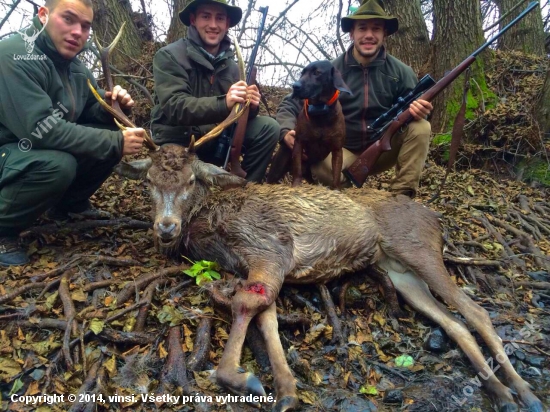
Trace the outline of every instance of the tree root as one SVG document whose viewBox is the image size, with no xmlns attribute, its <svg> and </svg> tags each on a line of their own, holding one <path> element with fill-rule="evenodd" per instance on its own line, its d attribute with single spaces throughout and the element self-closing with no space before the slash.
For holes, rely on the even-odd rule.
<svg viewBox="0 0 550 412">
<path fill-rule="evenodd" d="M 68 411 L 69 412 L 80 412 L 85 410 L 87 403 L 79 402 L 81 395 L 88 394 L 92 392 L 92 390 L 96 384 L 96 379 L 104 357 L 100 355 L 99 359 L 94 363 L 88 372 L 86 378 L 76 394 L 76 401 L 72 405 Z"/>
<path fill-rule="evenodd" d="M 57 234 L 61 232 L 66 233 L 76 232 L 105 227 L 113 227 L 117 229 L 125 228 L 140 229 L 148 230 L 152 228 L 153 224 L 149 222 L 140 221 L 129 218 L 118 218 L 120 219 L 102 220 L 89 220 L 63 223 L 62 225 L 52 224 L 32 227 L 24 231 L 20 235 L 21 238 L 27 237 L 33 234 L 38 235 L 48 235 Z"/>
<path fill-rule="evenodd" d="M 104 328 L 99 334 L 98 336 L 103 339 L 107 340 L 114 343 L 124 344 L 143 345 L 152 344 L 155 340 L 155 336 L 147 333 L 141 332 L 124 332 L 109 328 Z"/>
<path fill-rule="evenodd" d="M 188 268 L 188 265 L 184 265 L 176 266 L 163 269 L 155 273 L 143 275 L 125 285 L 123 289 L 119 293 L 116 298 L 117 305 L 120 305 L 126 302 L 135 294 L 136 296 L 136 302 L 140 290 L 145 287 L 153 281 L 160 278 L 164 276 L 172 276 L 181 273 L 181 271 Z"/>
<path fill-rule="evenodd" d="M 149 310 L 151 306 L 155 291 L 157 287 L 165 285 L 173 281 L 170 279 L 157 279 L 148 285 L 144 292 L 140 301 L 144 304 L 139 309 L 138 313 L 134 327 L 134 331 L 139 332 L 143 331 L 145 325 Z"/>
<path fill-rule="evenodd" d="M 333 337 L 332 341 L 341 344 L 345 342 L 343 335 L 341 323 L 336 313 L 335 306 L 329 291 L 326 285 L 322 284 L 317 286 L 322 300 L 325 308 L 330 325 L 333 327 Z"/>
<path fill-rule="evenodd" d="M 180 326 L 174 326 L 170 328 L 168 336 L 168 356 L 164 365 L 160 379 L 160 384 L 159 389 L 160 393 L 170 393 L 169 388 L 172 384 L 181 387 L 185 394 L 190 393 L 190 388 L 186 373 L 187 373 L 184 353 L 181 346 L 181 330 Z"/>
<path fill-rule="evenodd" d="M 196 332 L 196 336 L 192 352 L 187 359 L 187 368 L 192 371 L 201 371 L 204 364 L 209 354 L 211 346 L 211 338 L 212 318 L 206 317 L 202 317 Z"/>
</svg>

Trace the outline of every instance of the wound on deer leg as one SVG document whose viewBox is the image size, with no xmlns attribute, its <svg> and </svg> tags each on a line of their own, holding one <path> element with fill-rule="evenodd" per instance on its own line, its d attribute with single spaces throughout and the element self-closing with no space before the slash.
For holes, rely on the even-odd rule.
<svg viewBox="0 0 550 412">
<path fill-rule="evenodd" d="M 251 292 L 256 293 L 262 295 L 266 295 L 266 290 L 264 285 L 260 283 L 257 283 L 253 284 L 249 284 L 245 286 L 244 290 L 248 292 Z"/>
</svg>

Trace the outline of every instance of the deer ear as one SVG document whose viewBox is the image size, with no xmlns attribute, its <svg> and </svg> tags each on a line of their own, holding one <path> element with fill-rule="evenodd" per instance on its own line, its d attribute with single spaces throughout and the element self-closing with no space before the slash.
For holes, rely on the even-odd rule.
<svg viewBox="0 0 550 412">
<path fill-rule="evenodd" d="M 210 186 L 217 186 L 224 190 L 237 187 L 242 187 L 246 185 L 247 181 L 240 177 L 232 174 L 214 165 L 197 160 L 193 160 L 192 167 L 195 177 Z"/>
<path fill-rule="evenodd" d="M 351 95 L 354 95 L 344 81 L 341 74 L 339 70 L 333 67 L 332 72 L 333 84 L 335 88 L 341 92 L 345 92 Z"/>
<path fill-rule="evenodd" d="M 152 164 L 152 158 L 142 159 L 133 161 L 129 163 L 122 161 L 114 167 L 113 171 L 119 175 L 130 179 L 137 180 L 143 179 L 147 176 L 148 171 Z"/>
<path fill-rule="evenodd" d="M 193 134 L 191 137 L 191 138 L 188 149 L 187 148 L 188 153 L 195 153 L 195 138 Z"/>
</svg>

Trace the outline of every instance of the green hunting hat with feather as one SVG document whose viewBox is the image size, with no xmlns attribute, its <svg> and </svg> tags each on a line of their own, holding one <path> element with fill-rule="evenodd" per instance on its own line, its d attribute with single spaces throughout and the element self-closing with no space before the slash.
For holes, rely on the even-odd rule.
<svg viewBox="0 0 550 412">
<path fill-rule="evenodd" d="M 229 19 L 231 28 L 238 24 L 242 17 L 242 12 L 241 8 L 234 6 L 228 4 L 227 0 L 195 0 L 190 3 L 179 13 L 179 17 L 183 24 L 187 26 L 191 26 L 190 17 L 191 13 L 195 13 L 196 9 L 199 5 L 206 4 L 213 4 L 222 5 L 226 9 Z"/>
<path fill-rule="evenodd" d="M 379 19 L 385 20 L 385 24 L 388 36 L 398 31 L 398 19 L 386 12 L 383 1 L 381 0 L 364 0 L 358 9 L 350 15 L 342 18 L 341 21 L 341 27 L 343 32 L 347 33 L 351 31 L 353 26 L 354 21 L 360 20 Z"/>
</svg>

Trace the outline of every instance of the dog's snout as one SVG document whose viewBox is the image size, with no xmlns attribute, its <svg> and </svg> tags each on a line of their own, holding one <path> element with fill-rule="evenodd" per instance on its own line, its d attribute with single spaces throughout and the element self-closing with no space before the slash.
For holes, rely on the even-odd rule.
<svg viewBox="0 0 550 412">
<path fill-rule="evenodd" d="M 299 81 L 298 81 L 294 83 L 292 87 L 294 92 L 296 92 L 300 91 L 302 87 L 302 83 Z"/>
</svg>

